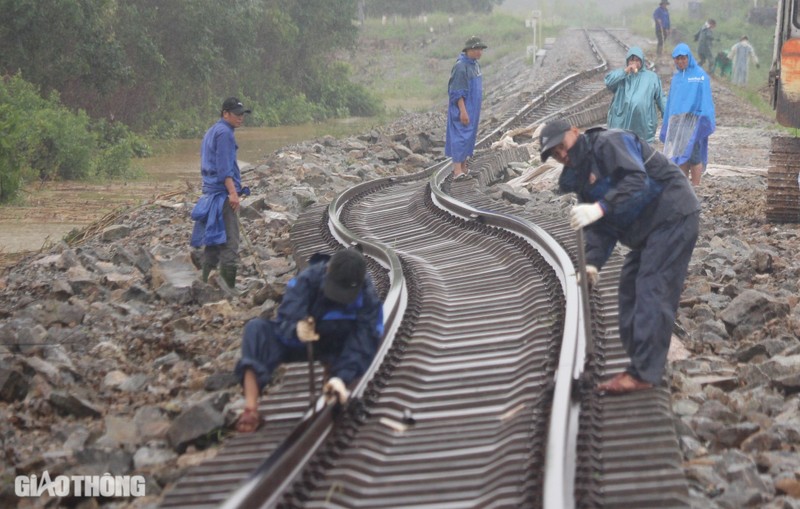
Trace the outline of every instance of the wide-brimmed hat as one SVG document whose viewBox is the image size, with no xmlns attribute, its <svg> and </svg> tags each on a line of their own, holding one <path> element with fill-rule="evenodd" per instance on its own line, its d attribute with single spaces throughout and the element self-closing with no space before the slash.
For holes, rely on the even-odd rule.
<svg viewBox="0 0 800 509">
<path fill-rule="evenodd" d="M 364 256 L 356 249 L 350 248 L 336 252 L 328 263 L 328 267 L 323 286 L 323 292 L 326 297 L 335 302 L 347 305 L 355 301 L 362 289 L 366 274 L 366 262 Z"/>
<path fill-rule="evenodd" d="M 463 51 L 465 52 L 470 49 L 484 49 L 489 47 L 483 43 L 481 39 L 477 36 L 471 36 L 465 43 Z"/>
<path fill-rule="evenodd" d="M 551 150 L 562 142 L 565 135 L 572 127 L 569 123 L 561 119 L 555 119 L 548 122 L 543 128 L 540 134 L 540 149 L 541 161 L 544 162 L 549 158 Z"/>
</svg>

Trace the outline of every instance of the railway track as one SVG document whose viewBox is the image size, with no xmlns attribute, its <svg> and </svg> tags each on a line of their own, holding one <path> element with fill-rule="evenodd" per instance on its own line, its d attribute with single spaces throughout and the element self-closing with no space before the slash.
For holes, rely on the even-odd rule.
<svg viewBox="0 0 800 509">
<path fill-rule="evenodd" d="M 616 335 L 615 271 L 621 262 L 618 256 L 603 270 L 604 280 L 591 294 L 592 324 L 584 322 L 580 287 L 575 276 L 575 238 L 562 219 L 538 217 L 520 208 L 487 199 L 478 183 L 493 181 L 511 161 L 528 161 L 528 150 L 519 148 L 500 152 L 483 150 L 513 127 L 539 123 L 557 115 L 581 125 L 603 123 L 610 98 L 603 88 L 602 75 L 608 65 L 621 65 L 626 48 L 606 31 L 583 31 L 587 46 L 597 57 L 597 67 L 573 74 L 548 89 L 477 143 L 478 153 L 469 166 L 480 178 L 453 184 L 447 161 L 414 176 L 377 180 L 349 190 L 328 206 L 311 209 L 302 215 L 291 232 L 298 259 L 358 243 L 370 260 L 370 270 L 386 303 L 387 335 L 374 364 L 353 390 L 353 401 L 343 408 L 326 405 L 320 398 L 310 410 L 306 366 L 288 366 L 270 389 L 260 408 L 269 421 L 258 433 L 230 438 L 217 456 L 189 473 L 164 498 L 161 507 L 688 507 L 686 485 L 682 474 L 666 388 L 615 398 L 599 397 L 590 390 L 599 379 L 622 368 L 626 360 Z"/>
</svg>

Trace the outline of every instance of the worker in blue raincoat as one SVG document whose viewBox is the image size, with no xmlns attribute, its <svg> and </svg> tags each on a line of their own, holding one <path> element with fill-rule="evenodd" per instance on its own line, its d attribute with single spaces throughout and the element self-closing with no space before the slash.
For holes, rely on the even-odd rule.
<svg viewBox="0 0 800 509">
<path fill-rule="evenodd" d="M 201 147 L 201 161 L 202 195 L 193 209 L 190 217 L 195 221 L 190 244 L 193 248 L 204 247 L 202 265 L 202 281 L 207 282 L 211 271 L 218 268 L 222 279 L 230 289 L 234 288 L 238 266 L 239 256 L 238 252 L 240 239 L 239 222 L 237 215 L 240 204 L 240 196 L 249 194 L 249 188 L 242 187 L 241 175 L 237 160 L 237 146 L 233 130 L 242 125 L 244 118 L 251 110 L 245 108 L 238 98 L 230 97 L 223 102 L 220 119 L 205 132 Z"/>
<path fill-rule="evenodd" d="M 656 132 L 659 121 L 658 113 L 664 114 L 665 108 L 665 101 L 659 76 L 654 72 L 647 69 L 644 65 L 645 61 L 643 51 L 638 47 L 633 46 L 626 55 L 626 67 L 609 71 L 605 77 L 605 86 L 614 94 L 607 118 L 607 127 L 631 130 L 648 143 L 654 143 L 656 138 Z"/>
<path fill-rule="evenodd" d="M 700 184 L 701 176 L 708 161 L 708 138 L 715 130 L 715 111 L 709 75 L 696 62 L 688 45 L 680 42 L 673 51 L 672 56 L 676 66 L 676 71 L 673 75 L 659 139 L 664 143 L 664 154 L 679 166 L 695 186 Z"/>
<path fill-rule="evenodd" d="M 564 166 L 559 179 L 560 192 L 575 192 L 579 203 L 570 210 L 571 228 L 584 230 L 586 264 L 584 273 L 591 287 L 597 284 L 601 270 L 618 242 L 629 248 L 621 271 L 618 290 L 619 335 L 631 361 L 626 370 L 598 386 L 598 391 L 619 394 L 648 389 L 662 383 L 673 326 L 690 259 L 698 236 L 700 204 L 689 182 L 676 165 L 632 132 L 618 129 L 593 128 L 583 133 L 563 120 L 552 120 L 543 127 L 540 136 L 541 158 L 543 162 L 551 155 Z"/>
<path fill-rule="evenodd" d="M 453 162 L 453 179 L 459 179 L 464 178 L 468 172 L 464 162 L 473 154 L 479 124 L 482 101 L 482 74 L 478 61 L 482 55 L 482 50 L 488 47 L 476 35 L 466 41 L 464 48 L 452 69 L 448 87 L 449 99 L 446 134 L 445 155 L 451 158 Z"/>
<path fill-rule="evenodd" d="M 365 258 L 356 248 L 339 251 L 332 256 L 319 253 L 312 256 L 307 267 L 288 283 L 275 320 L 252 319 L 245 326 L 242 343 L 242 355 L 235 368 L 235 374 L 242 383 L 246 408 L 237 420 L 236 429 L 241 432 L 252 432 L 260 426 L 261 420 L 258 410 L 259 396 L 280 363 L 304 361 L 307 355 L 306 343 L 314 342 L 313 355 L 328 367 L 331 378 L 325 383 L 324 392 L 332 394 L 343 404 L 349 396 L 347 385 L 364 374 L 373 361 L 384 332 L 382 303 L 367 271 Z"/>
</svg>

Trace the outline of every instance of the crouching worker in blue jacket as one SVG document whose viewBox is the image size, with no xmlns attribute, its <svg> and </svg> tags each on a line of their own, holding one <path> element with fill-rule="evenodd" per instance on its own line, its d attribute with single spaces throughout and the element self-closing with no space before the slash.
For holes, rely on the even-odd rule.
<svg viewBox="0 0 800 509">
<path fill-rule="evenodd" d="M 558 181 L 561 192 L 576 192 L 579 203 L 570 210 L 570 224 L 574 230 L 584 229 L 586 260 L 585 274 L 590 285 L 598 283 L 600 271 L 618 242 L 631 249 L 625 256 L 618 287 L 619 335 L 631 362 L 625 371 L 596 387 L 601 392 L 619 394 L 648 389 L 660 384 L 665 370 L 674 321 L 692 253 L 698 236 L 700 204 L 687 178 L 677 166 L 631 131 L 595 128 L 580 134 L 577 128 L 562 120 L 552 120 L 543 127 L 540 138 L 542 162 L 551 156 L 565 166 Z"/>
<path fill-rule="evenodd" d="M 275 320 L 252 319 L 245 326 L 242 344 L 242 356 L 235 368 L 235 373 L 242 383 L 246 407 L 236 422 L 236 430 L 244 433 L 256 431 L 262 422 L 258 409 L 259 396 L 279 364 L 287 362 L 302 362 L 307 360 L 307 342 L 314 341 L 314 357 L 327 366 L 331 378 L 326 382 L 323 392 L 333 395 L 343 404 L 349 397 L 348 385 L 363 375 L 372 362 L 383 336 L 383 320 L 382 303 L 367 271 L 365 258 L 358 250 L 351 248 L 339 251 L 332 256 L 318 253 L 312 256 L 307 267 L 289 282 Z"/>
</svg>

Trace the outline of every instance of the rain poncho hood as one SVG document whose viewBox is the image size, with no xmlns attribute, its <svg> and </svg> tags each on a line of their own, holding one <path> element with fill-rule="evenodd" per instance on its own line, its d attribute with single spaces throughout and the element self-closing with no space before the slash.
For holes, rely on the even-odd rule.
<svg viewBox="0 0 800 509">
<path fill-rule="evenodd" d="M 615 69 L 605 75 L 605 85 L 614 95 L 608 114 L 607 123 L 609 128 L 617 128 L 630 130 L 649 143 L 654 143 L 658 122 L 658 111 L 663 115 L 665 110 L 665 102 L 660 79 L 657 74 L 645 68 L 646 63 L 642 49 L 635 46 L 630 48 L 626 56 L 626 64 L 632 55 L 638 57 L 642 62 L 642 69 L 637 73 L 626 74 L 624 69 Z"/>
<path fill-rule="evenodd" d="M 688 45 L 682 42 L 676 46 L 672 54 L 673 59 L 684 54 L 688 57 L 688 65 L 684 71 L 677 70 L 673 75 L 666 107 L 666 112 L 660 133 L 660 139 L 664 144 L 664 153 L 674 162 L 679 165 L 686 163 L 690 158 L 695 143 L 700 143 L 702 162 L 707 163 L 708 138 L 715 130 L 715 110 L 711 91 L 710 78 L 707 74 L 697 63 Z"/>
</svg>

